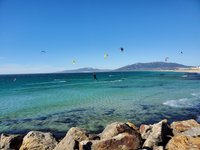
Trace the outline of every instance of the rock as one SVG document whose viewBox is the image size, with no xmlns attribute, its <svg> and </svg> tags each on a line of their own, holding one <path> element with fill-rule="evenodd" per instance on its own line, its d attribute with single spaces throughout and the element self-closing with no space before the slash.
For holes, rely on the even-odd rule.
<svg viewBox="0 0 200 150">
<path fill-rule="evenodd" d="M 6 150 L 19 149 L 21 145 L 23 140 L 23 136 L 17 135 L 11 135 L 1 134 L 0 141 L 0 149 Z"/>
<path fill-rule="evenodd" d="M 100 140 L 100 136 L 96 134 L 89 134 L 89 140 Z"/>
<path fill-rule="evenodd" d="M 80 142 L 79 149 L 80 150 L 135 150 L 140 148 L 141 147 L 140 142 L 141 142 L 140 139 L 137 134 L 135 135 L 127 133 L 122 133 L 110 138 L 106 138 L 101 140 L 85 141 Z"/>
<path fill-rule="evenodd" d="M 116 122 L 109 125 L 107 125 L 105 129 L 103 131 L 100 136 L 100 139 L 108 139 L 113 137 L 119 134 L 124 132 L 132 134 L 136 134 L 136 133 L 138 134 L 136 130 L 134 130 L 124 123 Z"/>
<path fill-rule="evenodd" d="M 20 150 L 53 150 L 57 144 L 57 142 L 54 137 L 53 137 L 51 133 L 45 133 L 38 131 L 31 131 L 23 138 L 23 142 L 21 148 L 20 146 Z"/>
<path fill-rule="evenodd" d="M 129 122 L 127 122 L 126 125 L 127 125 L 134 130 L 137 130 L 135 131 L 139 132 L 139 130 L 133 123 Z"/>
<path fill-rule="evenodd" d="M 169 128 L 167 124 L 167 120 L 164 120 L 160 121 L 160 122 L 153 125 L 150 125 L 150 127 L 146 126 L 141 127 L 142 135 L 143 133 L 143 138 L 146 139 L 143 145 L 144 148 L 148 148 L 153 149 L 154 147 L 158 147 L 160 145 L 165 145 L 168 141 L 169 140 L 168 135 L 172 134 L 171 133 Z M 145 132 L 146 130 L 146 134 L 142 132 Z"/>
<path fill-rule="evenodd" d="M 200 137 L 200 127 L 195 127 L 188 129 L 188 130 L 181 133 L 182 135 L 194 137 Z"/>
<path fill-rule="evenodd" d="M 75 127 L 71 127 L 73 128 L 70 128 L 66 135 L 55 148 L 54 150 L 71 150 L 78 149 L 79 145 L 79 141 L 80 142 L 84 140 L 89 140 L 88 136 L 87 135 L 85 130 Z"/>
<path fill-rule="evenodd" d="M 174 136 L 169 142 L 166 147 L 167 150 L 200 150 L 200 137 L 196 137 L 196 138 L 183 135 L 179 134 L 179 135 Z"/>
<path fill-rule="evenodd" d="M 152 149 L 155 150 L 164 150 L 163 146 L 156 146 Z"/>
<path fill-rule="evenodd" d="M 176 135 L 179 133 L 183 132 L 191 128 L 196 127 L 200 127 L 200 124 L 193 119 L 189 119 L 191 120 L 181 121 L 173 122 L 171 125 L 172 130 L 173 128 L 173 134 Z"/>
<path fill-rule="evenodd" d="M 98 140 L 84 140 L 84 141 L 79 142 L 79 150 L 91 150 L 92 144 Z M 92 142 L 93 142 L 93 143 Z"/>
<path fill-rule="evenodd" d="M 147 139 L 151 132 L 152 128 L 153 127 L 149 125 L 145 125 L 143 123 L 140 127 L 140 129 L 139 129 L 142 139 Z"/>
</svg>

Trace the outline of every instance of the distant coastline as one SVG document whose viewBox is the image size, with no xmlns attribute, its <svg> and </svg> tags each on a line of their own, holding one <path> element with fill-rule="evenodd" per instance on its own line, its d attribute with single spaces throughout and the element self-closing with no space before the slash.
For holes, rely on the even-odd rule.
<svg viewBox="0 0 200 150">
<path fill-rule="evenodd" d="M 147 63 L 137 63 L 129 65 L 124 66 L 116 69 L 111 70 L 107 69 L 101 69 L 93 68 L 89 67 L 76 69 L 72 70 L 65 70 L 57 73 L 84 73 L 101 72 L 125 72 L 142 71 L 164 71 L 183 72 L 200 72 L 200 68 L 198 67 L 192 66 L 188 66 L 176 63 L 168 62 L 151 62 Z"/>
<path fill-rule="evenodd" d="M 188 69 L 184 69 L 180 68 L 182 69 L 168 70 L 148 70 L 151 71 L 155 71 L 168 72 L 182 72 L 185 73 L 183 72 L 188 73 L 200 73 L 200 69 L 196 68 L 198 69 L 190 69 L 186 68 Z"/>
</svg>

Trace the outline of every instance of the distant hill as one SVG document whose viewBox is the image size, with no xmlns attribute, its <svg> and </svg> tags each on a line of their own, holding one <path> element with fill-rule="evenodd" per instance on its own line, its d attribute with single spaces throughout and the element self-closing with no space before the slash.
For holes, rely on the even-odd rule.
<svg viewBox="0 0 200 150">
<path fill-rule="evenodd" d="M 192 66 L 187 66 L 180 64 L 176 63 L 162 62 L 152 62 L 148 63 L 138 63 L 130 65 L 125 66 L 114 70 L 104 69 L 98 69 L 89 67 L 83 68 L 72 70 L 65 70 L 57 73 L 83 73 L 98 72 L 102 72 L 119 71 L 128 71 L 145 70 L 174 70 L 182 68 L 189 68 Z"/>
<path fill-rule="evenodd" d="M 95 72 L 105 72 L 110 71 L 112 70 L 104 69 L 99 69 L 87 67 L 86 68 L 82 68 L 73 70 L 65 70 L 58 73 L 82 73 Z"/>
<path fill-rule="evenodd" d="M 138 63 L 130 65 L 125 66 L 114 70 L 115 71 L 127 71 L 142 70 L 173 70 L 181 68 L 189 68 L 192 66 L 187 66 L 180 64 L 176 63 L 160 62 L 152 62 L 148 63 Z"/>
</svg>

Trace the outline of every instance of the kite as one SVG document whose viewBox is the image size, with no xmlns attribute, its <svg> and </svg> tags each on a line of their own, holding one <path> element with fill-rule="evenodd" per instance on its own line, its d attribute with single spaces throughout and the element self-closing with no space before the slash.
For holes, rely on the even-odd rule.
<svg viewBox="0 0 200 150">
<path fill-rule="evenodd" d="M 76 62 L 75 60 L 72 60 L 72 63 L 73 65 L 77 63 Z"/>
<path fill-rule="evenodd" d="M 165 60 L 165 62 L 167 62 L 169 58 L 170 57 L 166 57 Z"/>
<path fill-rule="evenodd" d="M 124 50 L 125 49 L 121 47 L 120 49 L 122 53 Z"/>
<path fill-rule="evenodd" d="M 106 52 L 104 55 L 104 59 L 107 59 L 108 55 Z"/>
<path fill-rule="evenodd" d="M 41 53 L 46 53 L 46 51 L 42 50 Z"/>
</svg>

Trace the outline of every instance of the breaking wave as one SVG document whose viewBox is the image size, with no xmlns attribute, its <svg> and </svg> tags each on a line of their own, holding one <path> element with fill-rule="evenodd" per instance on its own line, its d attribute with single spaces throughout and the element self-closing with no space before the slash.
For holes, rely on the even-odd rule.
<svg viewBox="0 0 200 150">
<path fill-rule="evenodd" d="M 169 100 L 163 103 L 165 105 L 167 105 L 173 107 L 193 107 L 194 105 L 192 102 L 192 100 L 187 98 L 181 98 L 183 99 L 173 100 Z"/>
</svg>

